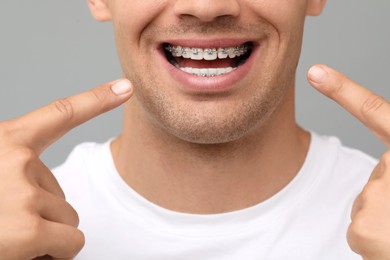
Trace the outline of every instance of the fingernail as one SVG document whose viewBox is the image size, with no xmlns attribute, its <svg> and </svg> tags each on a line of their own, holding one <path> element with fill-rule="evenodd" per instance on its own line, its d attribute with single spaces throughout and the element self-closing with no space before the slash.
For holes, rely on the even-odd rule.
<svg viewBox="0 0 390 260">
<path fill-rule="evenodd" d="M 125 79 L 124 79 L 117 81 L 113 86 L 112 84 L 111 89 L 115 94 L 120 95 L 130 92 L 132 88 L 132 86 L 129 80 Z"/>
<path fill-rule="evenodd" d="M 328 78 L 328 74 L 325 70 L 318 66 L 313 66 L 309 71 L 309 79 L 315 83 L 320 84 L 324 83 L 327 79 Z"/>
</svg>

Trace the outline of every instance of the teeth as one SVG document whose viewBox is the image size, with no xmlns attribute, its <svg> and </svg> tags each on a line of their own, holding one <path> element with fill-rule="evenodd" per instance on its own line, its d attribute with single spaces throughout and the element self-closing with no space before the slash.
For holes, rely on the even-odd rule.
<svg viewBox="0 0 390 260">
<path fill-rule="evenodd" d="M 229 48 L 228 53 L 228 57 L 231 58 L 235 58 L 236 56 L 236 52 L 234 48 Z"/>
<path fill-rule="evenodd" d="M 236 68 L 229 67 L 227 68 L 200 68 L 180 67 L 181 70 L 190 74 L 192 74 L 197 76 L 208 77 L 213 77 L 223 75 L 228 73 L 236 69 Z"/>
<path fill-rule="evenodd" d="M 171 49 L 170 51 L 173 57 L 181 57 L 182 55 L 182 48 L 181 46 L 177 46 L 175 49 Z"/>
<path fill-rule="evenodd" d="M 183 48 L 182 51 L 182 57 L 185 58 L 191 58 L 192 54 L 192 50 L 189 48 Z"/>
<path fill-rule="evenodd" d="M 228 56 L 228 49 L 226 48 L 219 48 L 218 51 L 218 58 L 221 59 L 226 59 Z"/>
<path fill-rule="evenodd" d="M 249 51 L 248 43 L 240 46 L 227 48 L 192 48 L 188 47 L 176 46 L 169 45 L 165 46 L 165 50 L 171 53 L 173 57 L 181 57 L 185 59 L 200 60 L 206 60 L 210 61 L 219 59 L 223 59 L 239 57 L 245 54 Z M 170 62 L 179 69 L 187 73 L 203 77 L 213 77 L 223 75 L 233 71 L 240 65 L 239 63 L 237 67 L 217 68 L 203 68 L 181 67 L 175 59 L 171 59 Z"/>
<path fill-rule="evenodd" d="M 168 45 L 165 49 L 171 53 L 173 57 L 182 57 L 187 59 L 198 60 L 211 60 L 231 58 L 231 59 L 245 54 L 249 49 L 247 45 L 237 46 L 239 47 L 223 48 L 208 48 L 204 49 L 200 48 L 193 48 L 177 46 Z"/>
<path fill-rule="evenodd" d="M 204 54 L 202 49 L 196 48 L 192 48 L 191 53 L 192 51 L 190 58 L 193 60 L 202 60 L 204 58 Z"/>
<path fill-rule="evenodd" d="M 205 49 L 204 52 L 204 59 L 207 60 L 216 60 L 218 56 L 217 54 L 217 50 L 215 49 Z"/>
<path fill-rule="evenodd" d="M 209 68 L 208 70 L 208 74 L 211 75 L 217 75 L 218 71 L 218 69 L 216 68 Z"/>
</svg>

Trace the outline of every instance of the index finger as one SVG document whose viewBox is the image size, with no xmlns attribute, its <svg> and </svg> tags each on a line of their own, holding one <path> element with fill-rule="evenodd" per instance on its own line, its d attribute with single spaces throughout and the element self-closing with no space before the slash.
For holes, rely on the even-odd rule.
<svg viewBox="0 0 390 260">
<path fill-rule="evenodd" d="M 116 107 L 128 100 L 132 93 L 132 85 L 127 79 L 123 79 L 103 84 L 96 88 L 86 92 L 71 97 L 60 99 L 46 106 L 25 115 L 19 118 L 6 122 L 8 129 L 13 141 L 24 146 L 31 148 L 39 154 L 47 147 L 74 127 L 81 124 L 98 115 Z"/>
<path fill-rule="evenodd" d="M 362 86 L 354 82 L 339 72 L 324 65 L 316 65 L 311 67 L 308 73 L 308 79 L 311 85 L 328 97 L 331 98 L 357 118 L 363 123 L 379 138 L 390 148 L 390 104 L 385 99 Z"/>
</svg>

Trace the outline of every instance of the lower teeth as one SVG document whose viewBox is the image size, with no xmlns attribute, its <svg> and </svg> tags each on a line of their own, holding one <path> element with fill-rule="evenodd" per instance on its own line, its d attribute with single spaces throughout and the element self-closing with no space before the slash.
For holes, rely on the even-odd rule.
<svg viewBox="0 0 390 260">
<path fill-rule="evenodd" d="M 236 68 L 229 67 L 227 68 L 200 68 L 182 67 L 177 67 L 181 70 L 190 74 L 203 77 L 213 77 L 222 75 L 226 74 L 235 70 Z"/>
</svg>

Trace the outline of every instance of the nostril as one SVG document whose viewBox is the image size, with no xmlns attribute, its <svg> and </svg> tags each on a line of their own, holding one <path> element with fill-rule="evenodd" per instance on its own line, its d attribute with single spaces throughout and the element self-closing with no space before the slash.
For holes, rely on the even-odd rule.
<svg viewBox="0 0 390 260">
<path fill-rule="evenodd" d="M 236 0 L 182 0 L 177 0 L 174 7 L 174 12 L 176 16 L 183 17 L 195 17 L 203 22 L 209 22 L 213 21 L 218 18 L 223 17 L 237 17 L 240 12 L 240 7 Z"/>
</svg>

